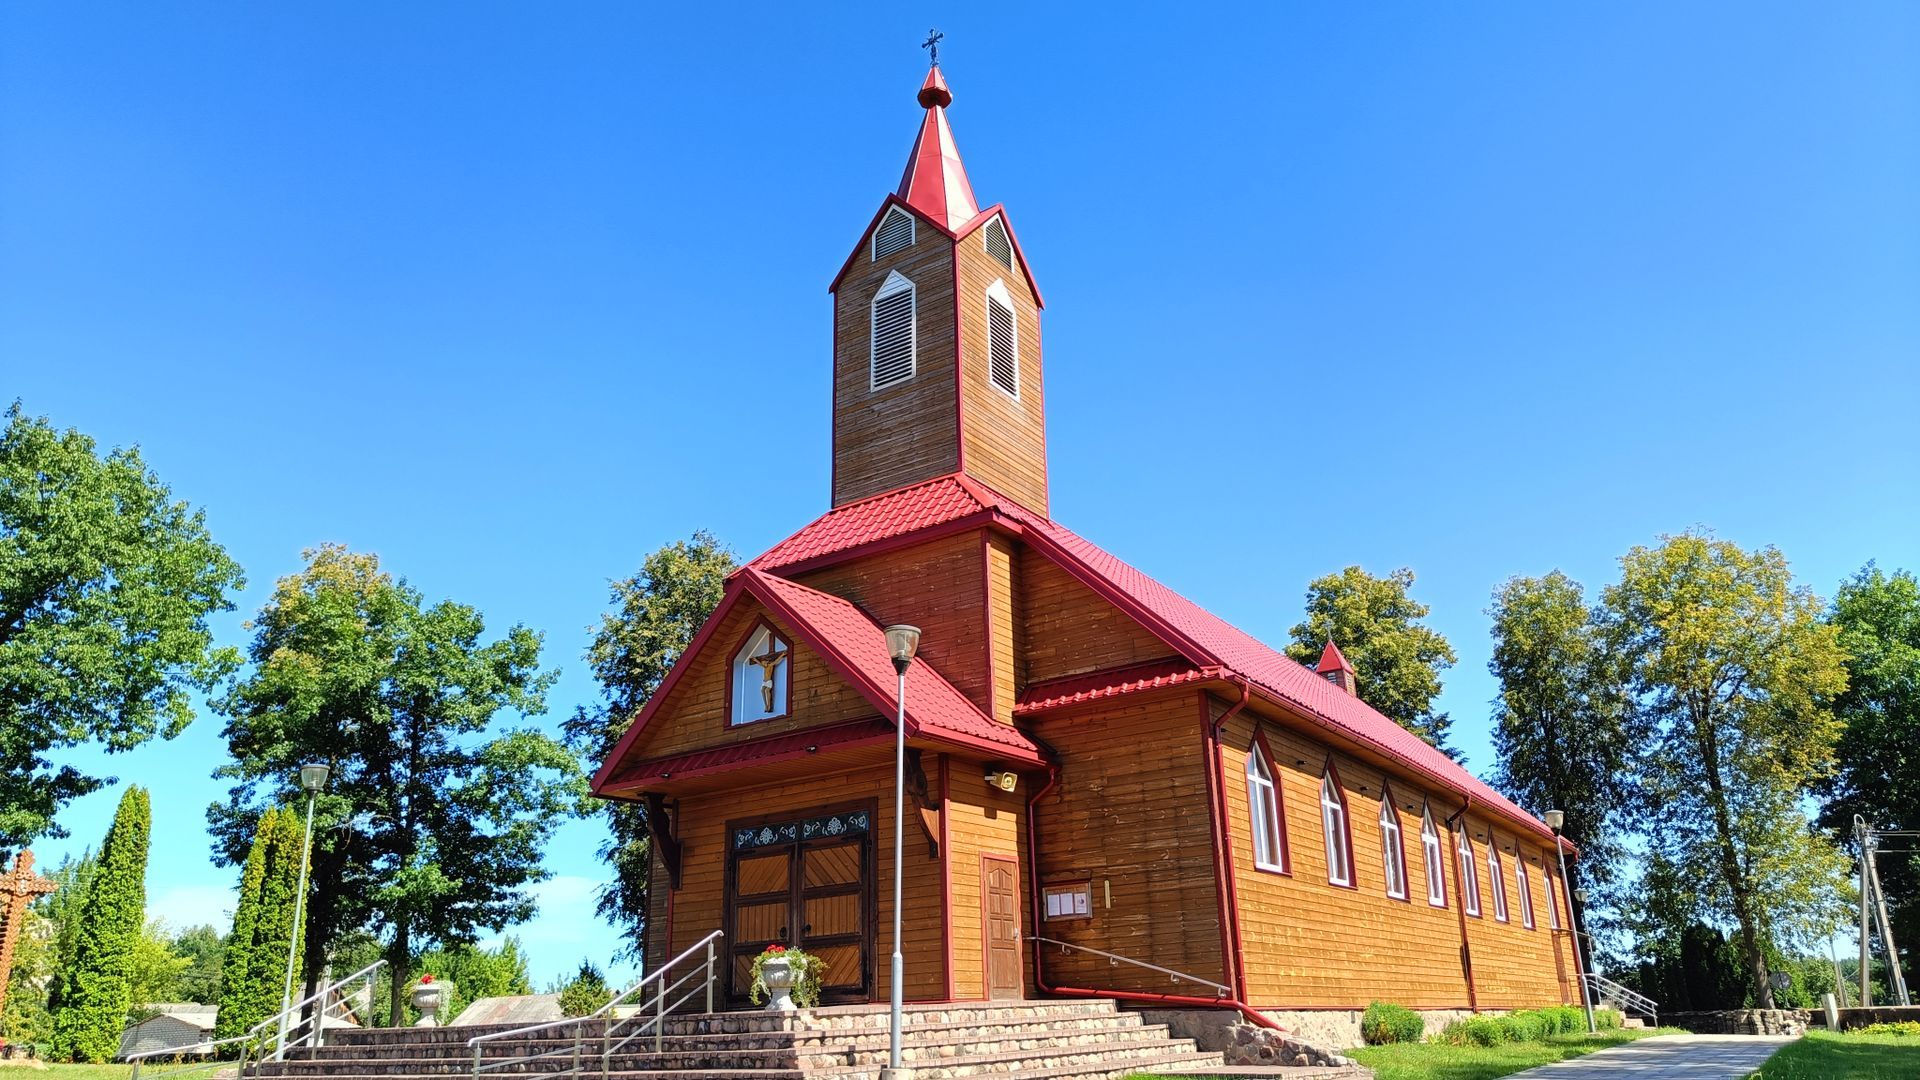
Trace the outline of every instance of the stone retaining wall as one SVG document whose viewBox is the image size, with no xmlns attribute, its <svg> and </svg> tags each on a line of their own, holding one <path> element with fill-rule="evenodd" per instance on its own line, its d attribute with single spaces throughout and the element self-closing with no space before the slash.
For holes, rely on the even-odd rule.
<svg viewBox="0 0 1920 1080">
<path fill-rule="evenodd" d="M 1677 1012 L 1660 1016 L 1662 1021 L 1697 1034 L 1769 1035 L 1800 1035 L 1805 1033 L 1810 1021 L 1810 1014 L 1807 1010 L 1777 1009 Z"/>
</svg>

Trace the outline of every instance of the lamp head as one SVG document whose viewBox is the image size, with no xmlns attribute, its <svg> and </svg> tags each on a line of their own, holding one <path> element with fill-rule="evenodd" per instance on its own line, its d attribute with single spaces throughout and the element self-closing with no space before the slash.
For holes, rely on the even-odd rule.
<svg viewBox="0 0 1920 1080">
<path fill-rule="evenodd" d="M 1564 812 L 1557 809 L 1545 811 L 1544 820 L 1550 829 L 1557 833 L 1561 830 L 1564 824 Z"/>
<path fill-rule="evenodd" d="M 885 627 L 884 632 L 888 652 L 897 669 L 903 672 L 916 654 L 921 634 L 920 628 L 906 624 L 896 624 Z"/>
<path fill-rule="evenodd" d="M 308 763 L 300 766 L 299 777 L 301 788 L 308 793 L 317 793 L 324 787 L 330 771 L 329 765 L 322 763 Z"/>
</svg>

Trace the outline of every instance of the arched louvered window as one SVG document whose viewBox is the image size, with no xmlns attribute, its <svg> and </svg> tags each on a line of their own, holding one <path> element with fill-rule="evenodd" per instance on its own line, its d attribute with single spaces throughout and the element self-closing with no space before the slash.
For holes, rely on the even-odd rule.
<svg viewBox="0 0 1920 1080">
<path fill-rule="evenodd" d="M 1535 926 L 1535 920 L 1531 892 L 1530 878 L 1525 857 L 1516 853 L 1516 878 L 1521 918 L 1524 927 L 1532 930 Z"/>
<path fill-rule="evenodd" d="M 1248 787 L 1250 826 L 1254 842 L 1255 866 L 1260 869 L 1284 873 L 1288 871 L 1282 807 L 1270 764 L 1262 747 L 1257 742 L 1248 755 L 1245 769 Z"/>
<path fill-rule="evenodd" d="M 916 372 L 916 336 L 915 286 L 910 280 L 896 271 L 889 274 L 871 304 L 870 389 L 876 391 L 910 380 Z"/>
<path fill-rule="evenodd" d="M 1444 849 L 1429 806 L 1423 804 L 1421 830 L 1424 869 L 1428 899 L 1431 906 L 1443 908 L 1447 905 L 1444 860 Z"/>
<path fill-rule="evenodd" d="M 1463 821 L 1456 846 L 1461 877 L 1462 901 L 1465 914 L 1477 917 L 1481 914 L 1479 885 L 1477 878 L 1477 859 L 1471 840 L 1465 830 Z"/>
<path fill-rule="evenodd" d="M 913 245 L 915 241 L 915 222 L 913 216 L 895 205 L 890 208 L 880 225 L 873 233 L 871 261 L 875 261 Z"/>
<path fill-rule="evenodd" d="M 1497 844 L 1490 836 L 1488 841 L 1487 860 L 1491 891 L 1492 906 L 1495 918 L 1502 922 L 1510 921 L 1504 886 L 1504 873 L 1503 864 Z"/>
<path fill-rule="evenodd" d="M 989 342 L 990 378 L 997 387 L 1017 399 L 1020 392 L 1019 346 L 1016 320 L 1011 295 L 1002 280 L 996 280 L 986 291 L 986 308 Z"/>
<path fill-rule="evenodd" d="M 1013 269 L 1013 257 L 1010 236 L 1002 219 L 997 216 L 981 228 L 984 248 L 989 255 L 1008 269 Z"/>
<path fill-rule="evenodd" d="M 1404 842 L 1396 808 L 1393 803 L 1390 790 L 1383 792 L 1379 807 L 1378 818 L 1381 835 L 1386 892 L 1390 898 L 1406 899 L 1408 892 Z"/>
<path fill-rule="evenodd" d="M 1332 885 L 1351 886 L 1353 882 L 1351 848 L 1346 806 L 1335 774 L 1330 762 L 1321 785 L 1320 797 L 1323 819 L 1323 834 L 1326 848 L 1328 880 Z"/>
</svg>

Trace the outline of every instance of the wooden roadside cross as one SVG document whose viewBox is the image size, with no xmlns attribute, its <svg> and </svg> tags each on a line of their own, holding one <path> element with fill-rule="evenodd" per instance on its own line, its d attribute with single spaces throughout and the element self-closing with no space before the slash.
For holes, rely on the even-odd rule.
<svg viewBox="0 0 1920 1080">
<path fill-rule="evenodd" d="M 24 927 L 24 917 L 32 899 L 55 892 L 58 886 L 51 880 L 34 873 L 32 852 L 23 850 L 16 856 L 12 868 L 0 876 L 0 1009 L 3 1009 L 17 940 Z"/>
</svg>

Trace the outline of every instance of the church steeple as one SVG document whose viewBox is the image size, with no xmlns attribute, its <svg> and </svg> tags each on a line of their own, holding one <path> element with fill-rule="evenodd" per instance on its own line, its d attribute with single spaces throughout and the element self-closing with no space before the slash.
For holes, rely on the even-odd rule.
<svg viewBox="0 0 1920 1080">
<path fill-rule="evenodd" d="M 915 95 L 924 113 L 899 188 L 887 197 L 831 287 L 835 297 L 833 502 L 836 506 L 935 477 L 963 472 L 1043 516 L 1048 502 L 1039 312 L 1043 305 L 1029 268 L 1001 205 L 979 208 L 945 113 L 954 99 L 936 59 Z"/>
</svg>

